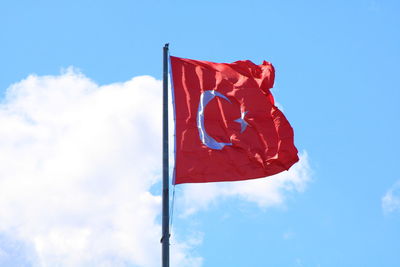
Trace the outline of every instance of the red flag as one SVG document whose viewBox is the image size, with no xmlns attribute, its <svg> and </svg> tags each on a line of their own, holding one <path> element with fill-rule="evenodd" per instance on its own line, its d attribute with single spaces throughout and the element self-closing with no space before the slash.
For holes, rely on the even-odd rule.
<svg viewBox="0 0 400 267">
<path fill-rule="evenodd" d="M 269 176 L 288 169 L 298 161 L 297 150 L 294 145 L 293 138 L 293 129 L 283 114 L 274 104 L 273 96 L 270 91 L 274 82 L 274 69 L 272 65 L 265 61 L 260 65 L 256 65 L 249 60 L 230 63 L 218 63 L 171 57 L 173 88 L 173 94 L 175 109 L 176 135 L 175 184 L 244 180 Z"/>
</svg>

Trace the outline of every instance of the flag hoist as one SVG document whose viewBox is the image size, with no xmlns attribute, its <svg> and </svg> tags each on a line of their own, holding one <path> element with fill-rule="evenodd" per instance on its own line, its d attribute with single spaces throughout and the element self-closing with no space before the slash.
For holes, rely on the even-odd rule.
<svg viewBox="0 0 400 267">
<path fill-rule="evenodd" d="M 163 147 L 162 151 L 163 155 L 163 173 L 162 196 L 162 235 L 161 239 L 162 247 L 162 267 L 169 267 L 169 241 L 170 237 L 169 222 L 169 174 L 168 135 L 168 61 L 169 45 L 170 44 L 166 43 L 163 49 L 163 136 Z"/>
</svg>

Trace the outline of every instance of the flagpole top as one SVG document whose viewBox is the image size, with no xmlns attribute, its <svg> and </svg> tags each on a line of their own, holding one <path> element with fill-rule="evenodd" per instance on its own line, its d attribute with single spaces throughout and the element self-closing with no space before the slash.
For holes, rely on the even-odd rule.
<svg viewBox="0 0 400 267">
<path fill-rule="evenodd" d="M 168 49 L 169 47 L 169 43 L 167 43 L 164 45 L 165 46 L 163 47 Z"/>
</svg>

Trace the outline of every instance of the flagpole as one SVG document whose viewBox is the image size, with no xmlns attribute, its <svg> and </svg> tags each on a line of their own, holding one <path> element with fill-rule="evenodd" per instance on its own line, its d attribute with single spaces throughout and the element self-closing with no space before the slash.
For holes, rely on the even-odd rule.
<svg viewBox="0 0 400 267">
<path fill-rule="evenodd" d="M 163 48 L 163 174 L 162 197 L 162 236 L 161 240 L 162 246 L 162 267 L 169 267 L 169 239 L 170 235 L 169 228 L 169 170 L 168 139 L 168 56 L 169 44 L 167 43 Z"/>
</svg>

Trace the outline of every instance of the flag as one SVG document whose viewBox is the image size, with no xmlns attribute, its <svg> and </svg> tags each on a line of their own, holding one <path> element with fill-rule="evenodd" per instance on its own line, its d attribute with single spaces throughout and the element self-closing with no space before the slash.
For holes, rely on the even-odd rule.
<svg viewBox="0 0 400 267">
<path fill-rule="evenodd" d="M 281 111 L 275 106 L 273 97 L 269 89 L 273 87 L 275 73 L 272 64 L 265 61 L 259 66 L 248 60 L 231 63 L 216 63 L 175 57 L 171 56 L 172 83 L 175 123 L 175 157 L 174 184 L 245 180 L 270 176 L 289 169 L 292 165 L 298 161 L 297 150 L 294 144 L 293 129 Z"/>
</svg>

